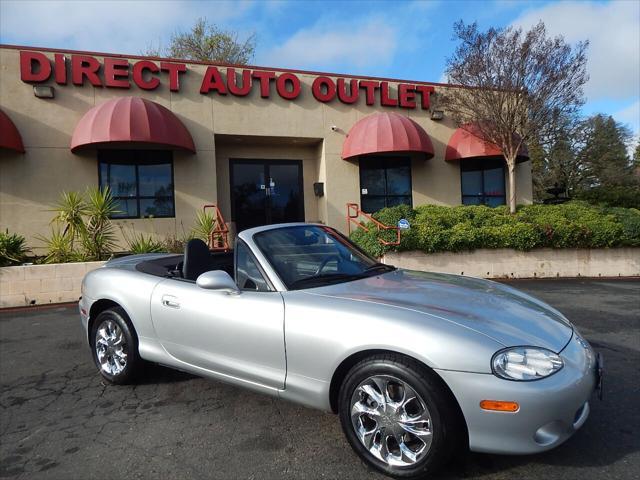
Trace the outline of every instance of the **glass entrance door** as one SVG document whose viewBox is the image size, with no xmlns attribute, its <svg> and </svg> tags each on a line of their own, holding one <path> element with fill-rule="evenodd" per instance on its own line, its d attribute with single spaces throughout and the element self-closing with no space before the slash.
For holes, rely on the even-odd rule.
<svg viewBox="0 0 640 480">
<path fill-rule="evenodd" d="M 260 160 L 246 160 L 232 159 L 230 166 L 232 216 L 238 232 L 252 227 L 277 223 L 304 221 L 304 205 L 302 183 L 302 161 Z"/>
</svg>

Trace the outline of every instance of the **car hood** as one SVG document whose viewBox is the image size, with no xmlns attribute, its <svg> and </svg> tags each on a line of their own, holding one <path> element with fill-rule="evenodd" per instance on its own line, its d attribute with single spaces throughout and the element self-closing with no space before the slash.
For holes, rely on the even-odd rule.
<svg viewBox="0 0 640 480">
<path fill-rule="evenodd" d="M 572 337 L 573 326 L 562 314 L 547 304 L 513 288 L 493 281 L 447 274 L 401 270 L 355 281 L 305 290 L 308 293 L 332 297 L 372 302 L 411 310 L 446 321 L 451 321 L 490 337 L 505 346 L 529 345 L 543 347 L 559 353 Z"/>
</svg>

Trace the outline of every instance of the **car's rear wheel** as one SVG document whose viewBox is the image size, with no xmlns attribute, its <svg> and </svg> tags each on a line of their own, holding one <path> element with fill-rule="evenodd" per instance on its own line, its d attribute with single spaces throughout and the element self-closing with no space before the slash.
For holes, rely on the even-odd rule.
<svg viewBox="0 0 640 480">
<path fill-rule="evenodd" d="M 460 423 L 450 398 L 433 372 L 411 359 L 399 355 L 387 354 L 373 356 L 356 364 L 346 376 L 339 393 L 339 412 L 342 426 L 348 440 L 353 448 L 367 463 L 386 474 L 402 478 L 421 478 L 434 471 L 447 461 L 458 443 Z"/>
<path fill-rule="evenodd" d="M 137 340 L 130 321 L 122 308 L 116 307 L 102 312 L 97 316 L 90 333 L 91 346 L 94 362 L 103 378 L 112 384 L 123 384 L 131 382 L 139 372 L 142 362 L 139 356 Z"/>
</svg>

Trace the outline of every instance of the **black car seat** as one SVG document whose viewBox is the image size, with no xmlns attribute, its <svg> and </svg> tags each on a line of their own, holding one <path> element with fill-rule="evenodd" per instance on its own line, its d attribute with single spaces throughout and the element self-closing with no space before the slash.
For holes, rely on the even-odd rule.
<svg viewBox="0 0 640 480">
<path fill-rule="evenodd" d="M 190 239 L 185 247 L 183 265 L 182 270 L 183 274 L 183 278 L 194 281 L 203 273 L 214 269 L 213 259 L 210 253 L 208 246 L 201 239 Z"/>
</svg>

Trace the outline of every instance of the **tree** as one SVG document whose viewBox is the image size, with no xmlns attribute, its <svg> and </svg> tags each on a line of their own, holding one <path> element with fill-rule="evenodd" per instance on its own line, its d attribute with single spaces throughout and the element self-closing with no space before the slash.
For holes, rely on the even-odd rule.
<svg viewBox="0 0 640 480">
<path fill-rule="evenodd" d="M 172 58 L 201 61 L 207 61 L 234 64 L 247 64 L 254 56 L 256 43 L 255 35 L 251 35 L 243 42 L 238 40 L 238 33 L 230 30 L 222 30 L 215 25 L 210 23 L 204 18 L 199 18 L 189 32 L 178 32 L 173 34 L 168 48 L 156 48 L 151 45 L 143 53 L 148 56 L 168 56 Z"/>
<path fill-rule="evenodd" d="M 543 23 L 539 23 L 526 32 L 512 27 L 501 29 L 491 28 L 485 32 L 479 31 L 476 23 L 466 25 L 462 20 L 454 24 L 454 39 L 460 41 L 453 56 L 447 59 L 446 73 L 450 82 L 464 88 L 451 88 L 443 96 L 442 101 L 445 108 L 460 126 L 473 124 L 477 135 L 500 148 L 505 158 L 509 174 L 509 206 L 512 213 L 516 211 L 516 194 L 515 175 L 516 159 L 522 146 L 532 139 L 538 138 L 544 141 L 551 136 L 556 128 L 557 118 L 573 116 L 584 102 L 583 86 L 588 79 L 586 72 L 586 50 L 589 42 L 579 42 L 573 47 L 565 42 L 562 36 L 549 38 Z"/>
<path fill-rule="evenodd" d="M 586 169 L 584 188 L 617 186 L 628 184 L 632 178 L 633 164 L 629 157 L 627 149 L 632 137 L 631 129 L 616 121 L 610 116 L 599 114 L 589 118 L 584 122 L 585 138 L 584 146 L 579 154 Z"/>
<path fill-rule="evenodd" d="M 563 189 L 566 196 L 572 196 L 583 184 L 586 173 L 586 167 L 583 162 L 583 158 L 580 154 L 585 142 L 585 122 L 581 119 L 574 117 L 564 117 L 557 120 L 555 130 L 552 135 L 543 142 L 536 137 L 531 138 L 528 143 L 529 156 L 532 162 L 532 170 L 534 189 L 534 198 L 539 201 L 548 197 L 547 188 L 557 186 Z"/>
</svg>

